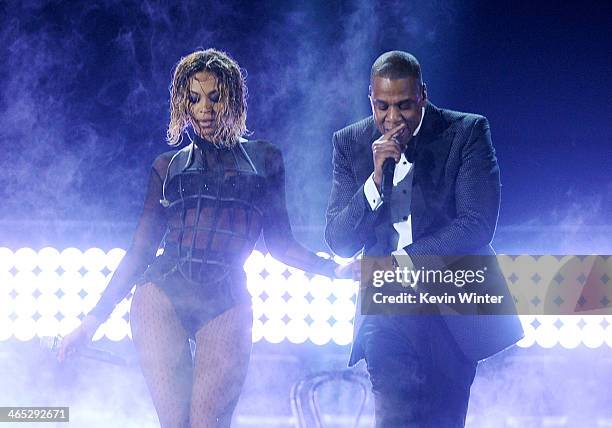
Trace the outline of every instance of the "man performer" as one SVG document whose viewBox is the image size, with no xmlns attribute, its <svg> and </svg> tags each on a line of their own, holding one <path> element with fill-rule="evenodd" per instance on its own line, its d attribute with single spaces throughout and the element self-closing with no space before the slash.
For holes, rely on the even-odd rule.
<svg viewBox="0 0 612 428">
<path fill-rule="evenodd" d="M 364 256 L 382 257 L 384 268 L 429 266 L 432 260 L 444 260 L 445 256 L 468 255 L 494 255 L 491 243 L 496 225 L 500 199 L 499 169 L 491 141 L 489 125 L 486 117 L 437 108 L 429 101 L 419 62 L 413 55 L 402 51 L 389 51 L 378 57 L 371 68 L 369 93 L 372 115 L 333 134 L 333 183 L 327 211 L 326 242 L 335 253 L 348 258 L 363 250 Z M 523 334 L 517 315 L 458 316 L 420 315 L 418 305 L 413 313 L 398 315 L 362 315 L 360 309 L 362 296 L 359 294 L 350 366 L 365 358 L 373 389 L 377 427 L 432 427 L 451 428 L 464 426 L 470 390 L 475 374 L 477 362 L 516 343 Z M 485 257 L 497 292 L 513 302 L 494 257 Z"/>
</svg>

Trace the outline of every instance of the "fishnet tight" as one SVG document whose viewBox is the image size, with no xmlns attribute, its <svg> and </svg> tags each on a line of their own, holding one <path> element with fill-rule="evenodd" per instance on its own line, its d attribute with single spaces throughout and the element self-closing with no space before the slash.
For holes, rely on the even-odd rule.
<svg viewBox="0 0 612 428">
<path fill-rule="evenodd" d="M 202 326 L 196 333 L 196 352 L 192 363 L 187 334 L 176 313 L 174 306 L 166 294 L 153 283 L 147 283 L 137 288 L 132 301 L 131 314 L 131 324 L 133 340 L 139 356 L 141 366 L 162 428 L 214 428 L 229 427 L 247 371 L 252 341 L 251 331 L 252 313 L 249 305 L 235 306 Z"/>
</svg>

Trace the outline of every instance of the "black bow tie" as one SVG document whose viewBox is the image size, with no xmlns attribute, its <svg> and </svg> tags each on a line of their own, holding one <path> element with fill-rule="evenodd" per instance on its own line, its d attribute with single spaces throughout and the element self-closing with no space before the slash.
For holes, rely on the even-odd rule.
<svg viewBox="0 0 612 428">
<path fill-rule="evenodd" d="M 413 163 L 414 163 L 415 153 L 415 145 L 416 147 L 415 141 L 417 137 L 415 136 L 407 143 L 406 148 L 404 151 L 404 154 L 408 162 Z"/>
</svg>

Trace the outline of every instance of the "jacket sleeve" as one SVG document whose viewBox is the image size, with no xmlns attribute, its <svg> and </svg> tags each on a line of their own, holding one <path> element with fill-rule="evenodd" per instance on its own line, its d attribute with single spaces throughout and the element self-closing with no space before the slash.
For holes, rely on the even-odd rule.
<svg viewBox="0 0 612 428">
<path fill-rule="evenodd" d="M 500 200 L 500 178 L 499 169 L 491 139 L 490 128 L 487 119 L 481 116 L 475 122 L 467 142 L 463 148 L 461 162 L 455 184 L 455 194 L 456 216 L 448 225 L 436 231 L 417 240 L 403 249 L 416 264 L 420 256 L 475 254 L 492 241 L 498 217 Z"/>
<path fill-rule="evenodd" d="M 364 191 L 364 183 L 358 183 L 351 167 L 352 158 L 350 151 L 350 139 L 341 137 L 340 132 L 335 133 L 332 138 L 333 148 L 333 180 L 326 215 L 325 240 L 334 253 L 344 257 L 350 257 L 363 248 L 367 241 L 374 236 L 374 225 L 381 210 L 372 211 L 366 199 Z"/>
</svg>

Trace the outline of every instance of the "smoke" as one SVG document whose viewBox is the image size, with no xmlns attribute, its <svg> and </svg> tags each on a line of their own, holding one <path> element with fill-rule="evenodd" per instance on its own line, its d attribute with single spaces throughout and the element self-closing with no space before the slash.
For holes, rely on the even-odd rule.
<svg viewBox="0 0 612 428">
<path fill-rule="evenodd" d="M 106 0 L 95 2 L 27 0 L 0 2 L 0 200 L 0 246 L 34 246 L 47 236 L 52 246 L 64 247 L 64 240 L 79 239 L 89 248 L 112 236 L 112 246 L 125 246 L 130 237 L 124 232 L 137 221 L 151 162 L 166 149 L 165 129 L 168 119 L 168 88 L 174 63 L 195 49 L 213 47 L 228 51 L 247 70 L 250 93 L 248 125 L 254 137 L 268 140 L 282 148 L 286 166 L 288 210 L 298 237 L 313 248 L 322 248 L 324 214 L 331 183 L 331 133 L 370 114 L 367 96 L 370 65 L 380 53 L 393 49 L 409 50 L 421 60 L 433 102 L 447 85 L 462 97 L 471 94 L 497 94 L 487 88 L 499 75 L 481 76 L 480 67 L 504 58 L 503 64 L 513 64 L 517 56 L 538 69 L 538 60 L 507 48 L 487 51 L 486 37 L 476 33 L 466 44 L 475 49 L 465 56 L 457 47 L 460 20 L 469 15 L 460 1 L 417 2 L 413 1 L 268 2 L 208 1 L 189 0 L 180 2 Z M 150 399 L 139 373 L 84 365 L 77 369 L 62 369 L 41 360 L 28 347 L 4 352 L 0 366 L 3 382 L 0 392 L 6 404 L 70 404 L 78 426 L 93 426 L 91 415 L 101 418 L 100 426 L 110 426 L 109 415 L 119 414 L 135 426 L 156 425 Z M 549 192 L 550 186 L 532 186 L 532 194 L 519 197 L 527 222 L 501 224 L 496 235 L 497 250 L 508 253 L 610 253 L 611 181 L 593 191 L 577 179 L 576 184 L 543 212 L 536 212 L 527 201 Z M 566 365 L 538 377 L 539 364 L 491 362 L 491 371 L 481 370 L 475 386 L 471 413 L 492 417 L 484 426 L 498 426 L 496 417 L 510 413 L 539 412 L 557 392 L 544 387 L 562 376 L 595 380 L 597 375 L 588 371 L 569 376 Z M 312 367 L 280 370 L 274 363 L 267 376 L 251 380 L 253 389 L 262 394 L 282 377 L 295 381 Z M 586 162 L 570 159 L 574 164 L 548 166 L 550 175 L 574 174 L 584 182 Z M 529 107 L 528 94 L 519 91 L 495 103 L 504 104 L 504 113 Z M 585 391 L 601 392 L 605 388 L 571 386 L 559 401 L 569 410 L 575 390 L 585 404 L 590 400 Z M 279 414 L 288 418 L 287 385 L 265 399 L 277 404 Z M 535 154 L 532 164 L 541 169 L 550 164 L 547 156 Z M 520 166 L 504 169 L 504 174 L 524 177 Z M 261 404 L 256 394 L 244 397 L 245 406 Z M 559 111 L 565 113 L 573 95 L 551 86 L 568 97 Z M 502 69 L 521 81 L 528 72 Z M 538 137 L 525 136 L 525 145 L 538 143 Z M 447 67 L 451 55 L 463 62 Z M 65 224 L 80 224 L 77 234 Z M 512 39 L 516 46 L 533 40 Z M 41 224 L 51 224 L 54 231 L 42 230 Z M 464 28 L 473 28 L 473 22 L 465 19 Z M 555 151 L 557 140 L 545 150 Z M 576 132 L 577 147 L 583 132 Z M 486 17 L 494 27 L 496 17 Z M 587 56 L 590 44 L 582 45 Z M 595 414 L 595 407 L 583 411 Z M 498 123 L 507 118 L 500 113 Z"/>
<path fill-rule="evenodd" d="M 479 365 L 476 378 L 472 387 L 466 427 L 472 428 L 564 426 L 571 427 L 594 426 L 605 426 L 604 422 L 609 420 L 612 415 L 605 404 L 609 399 L 609 394 L 602 393 L 606 388 L 598 381 L 609 376 L 610 369 L 607 364 L 593 364 L 594 359 L 600 358 L 607 359 L 606 354 L 610 351 L 581 348 L 570 350 L 561 349 L 547 350 L 533 348 L 525 349 L 515 348 L 490 358 Z"/>
<path fill-rule="evenodd" d="M 118 424 L 129 428 L 158 426 L 156 415 L 146 385 L 138 367 L 118 367 L 83 359 L 75 359 L 60 365 L 51 354 L 37 347 L 37 340 L 25 343 L 13 341 L 2 343 L 0 355 L 0 371 L 3 380 L 0 392 L 4 406 L 55 406 L 69 407 L 70 426 L 100 428 Z"/>
<path fill-rule="evenodd" d="M 512 254 L 610 254 L 612 250 L 612 243 L 610 239 L 612 228 L 609 224 L 610 214 L 612 210 L 612 182 L 600 187 L 601 192 L 586 194 L 573 187 L 566 191 L 563 198 L 550 207 L 549 211 L 532 217 L 523 223 L 499 227 L 496 235 L 496 249 L 503 253 Z"/>
</svg>

